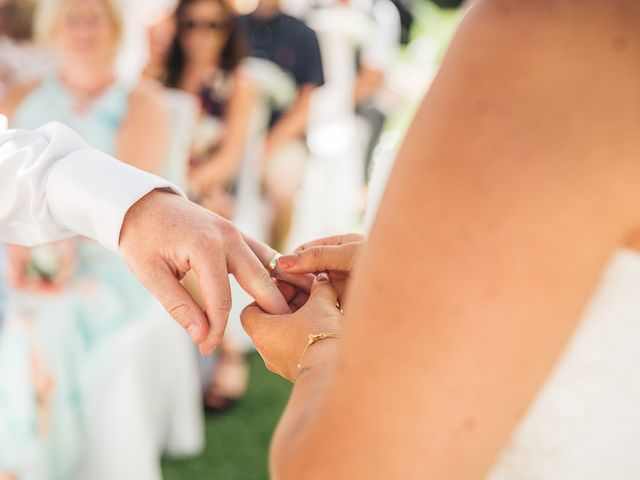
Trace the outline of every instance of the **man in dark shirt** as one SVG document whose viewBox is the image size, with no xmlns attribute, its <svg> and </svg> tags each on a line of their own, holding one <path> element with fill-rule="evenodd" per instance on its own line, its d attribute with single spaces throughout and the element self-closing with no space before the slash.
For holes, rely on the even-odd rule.
<svg viewBox="0 0 640 480">
<path fill-rule="evenodd" d="M 315 32 L 299 20 L 279 11 L 278 0 L 261 0 L 259 6 L 252 14 L 241 17 L 241 21 L 246 30 L 251 49 L 251 56 L 271 61 L 280 67 L 283 71 L 292 76 L 298 89 L 297 99 L 287 111 L 275 111 L 272 120 L 271 137 L 283 137 L 282 141 L 303 136 L 307 125 L 310 98 L 314 89 L 324 84 L 324 74 L 319 44 Z"/>
<path fill-rule="evenodd" d="M 307 129 L 311 99 L 314 90 L 325 83 L 319 43 L 315 32 L 302 22 L 281 12 L 277 0 L 261 0 L 256 11 L 240 19 L 246 29 L 253 56 L 273 62 L 295 82 L 297 94 L 295 99 L 287 109 L 275 108 L 272 112 L 270 128 L 266 139 L 264 152 L 265 172 L 265 190 L 276 211 L 276 218 L 274 228 L 274 242 L 283 242 L 289 230 L 295 196 L 300 186 L 306 157 L 303 140 Z"/>
</svg>

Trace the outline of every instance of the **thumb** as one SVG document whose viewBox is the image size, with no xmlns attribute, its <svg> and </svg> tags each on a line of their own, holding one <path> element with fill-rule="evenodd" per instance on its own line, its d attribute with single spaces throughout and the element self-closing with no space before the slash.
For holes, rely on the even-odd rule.
<svg viewBox="0 0 640 480">
<path fill-rule="evenodd" d="M 338 295 L 335 289 L 329 280 L 329 276 L 325 273 L 319 274 L 312 287 L 309 299 L 305 306 L 314 307 L 323 307 L 330 306 L 331 308 L 335 308 L 338 302 Z"/>
<path fill-rule="evenodd" d="M 243 309 L 240 316 L 241 323 L 244 329 L 251 339 L 255 341 L 254 337 L 258 328 L 266 320 L 274 319 L 274 316 L 265 312 L 256 302 L 254 302 Z"/>
</svg>

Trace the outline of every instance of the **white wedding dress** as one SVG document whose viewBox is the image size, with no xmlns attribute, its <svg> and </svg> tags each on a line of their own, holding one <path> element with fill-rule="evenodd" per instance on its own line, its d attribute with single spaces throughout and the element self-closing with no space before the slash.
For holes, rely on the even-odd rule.
<svg viewBox="0 0 640 480">
<path fill-rule="evenodd" d="M 640 478 L 640 310 L 640 256 L 628 251 L 621 251 L 614 257 L 590 306 L 559 363 L 524 420 L 489 478 L 493 480 L 538 480 L 542 479 L 583 480 L 631 480 Z"/>
<path fill-rule="evenodd" d="M 494 480 L 634 480 L 640 479 L 640 256 L 630 251 L 620 251 L 613 258 L 592 301 L 560 361 L 517 430 L 488 478 Z M 391 159 L 380 161 L 372 185 L 372 205 L 376 205 L 382 194 Z M 371 211 L 368 219 L 374 218 Z"/>
</svg>

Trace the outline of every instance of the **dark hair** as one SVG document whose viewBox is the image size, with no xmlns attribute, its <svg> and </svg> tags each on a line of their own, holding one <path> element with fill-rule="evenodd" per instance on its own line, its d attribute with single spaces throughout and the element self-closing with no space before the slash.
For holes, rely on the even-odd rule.
<svg viewBox="0 0 640 480">
<path fill-rule="evenodd" d="M 217 2 L 223 9 L 228 18 L 228 21 L 230 25 L 227 40 L 223 48 L 220 58 L 220 68 L 228 72 L 233 71 L 242 61 L 248 54 L 248 43 L 245 32 L 238 19 L 236 12 L 227 4 L 225 0 L 180 0 L 174 15 L 176 22 L 179 23 L 184 13 L 184 10 L 190 5 L 199 1 L 210 1 Z M 176 34 L 170 48 L 167 63 L 165 82 L 166 87 L 178 88 L 186 63 L 186 58 L 179 39 L 179 34 Z"/>
<path fill-rule="evenodd" d="M 32 39 L 33 35 L 33 20 L 35 8 L 35 2 L 30 0 L 13 0 L 0 7 L 0 35 L 4 34 L 16 40 L 23 40 L 27 41 Z"/>
</svg>

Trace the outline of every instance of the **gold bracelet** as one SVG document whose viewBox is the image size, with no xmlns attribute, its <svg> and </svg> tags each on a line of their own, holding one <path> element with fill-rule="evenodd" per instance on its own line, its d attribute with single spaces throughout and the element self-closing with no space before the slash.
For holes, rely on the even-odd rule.
<svg viewBox="0 0 640 480">
<path fill-rule="evenodd" d="M 296 368 L 300 369 L 305 355 L 310 347 L 316 343 L 323 340 L 330 338 L 340 338 L 340 333 L 328 333 L 324 332 L 322 333 L 309 335 L 307 343 L 298 363 Z"/>
</svg>

